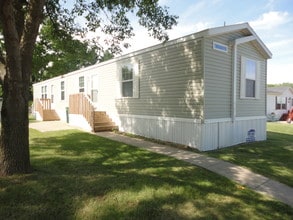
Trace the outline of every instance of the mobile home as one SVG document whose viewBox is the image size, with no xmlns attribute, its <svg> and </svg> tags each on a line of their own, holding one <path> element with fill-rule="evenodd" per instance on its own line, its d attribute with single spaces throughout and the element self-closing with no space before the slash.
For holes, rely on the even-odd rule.
<svg viewBox="0 0 293 220">
<path fill-rule="evenodd" d="M 268 87 L 267 90 L 267 115 L 269 120 L 279 120 L 282 116 L 284 114 L 288 113 L 293 107 L 293 88 L 286 86 L 278 86 L 274 87 Z"/>
<path fill-rule="evenodd" d="M 33 85 L 35 109 L 38 119 L 42 120 L 51 119 L 59 119 L 88 130 L 101 130 L 115 126 L 121 131 L 136 134 L 147 137 L 186 145 L 204 151 L 230 146 L 247 141 L 253 130 L 254 141 L 266 140 L 266 87 L 267 59 L 271 58 L 272 54 L 253 30 L 248 23 L 234 25 L 212 28 L 125 55 L 107 61 L 38 83 Z M 105 124 L 110 118 L 112 123 Z"/>
</svg>

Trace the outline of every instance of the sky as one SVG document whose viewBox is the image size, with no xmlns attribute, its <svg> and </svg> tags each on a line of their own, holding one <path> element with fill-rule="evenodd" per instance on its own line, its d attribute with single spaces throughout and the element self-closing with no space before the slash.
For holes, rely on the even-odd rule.
<svg viewBox="0 0 293 220">
<path fill-rule="evenodd" d="M 179 16 L 178 23 L 172 30 L 168 31 L 169 36 L 171 40 L 209 28 L 223 26 L 224 24 L 229 25 L 246 22 L 248 22 L 273 55 L 272 59 L 268 60 L 268 73 L 267 84 L 279 84 L 285 82 L 293 83 L 293 0 L 243 0 L 239 1 L 231 0 L 160 0 L 159 4 L 169 7 L 169 12 Z M 131 48 L 123 51 L 126 53 L 151 46 L 160 43 L 150 37 L 144 28 L 139 26 L 134 19 L 133 23 L 135 36 L 130 40 Z"/>
</svg>

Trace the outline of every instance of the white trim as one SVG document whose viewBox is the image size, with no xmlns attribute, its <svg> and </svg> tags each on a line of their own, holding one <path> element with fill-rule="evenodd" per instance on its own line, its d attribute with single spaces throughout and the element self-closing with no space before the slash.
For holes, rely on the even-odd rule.
<svg viewBox="0 0 293 220">
<path fill-rule="evenodd" d="M 208 119 L 204 120 L 204 123 L 208 123 L 207 124 L 211 123 L 226 122 L 230 122 L 233 120 L 230 118 L 218 118 L 216 119 Z"/>
<path fill-rule="evenodd" d="M 249 116 L 245 117 L 235 117 L 235 121 L 251 120 L 261 119 L 265 119 L 267 117 L 265 116 Z M 217 119 L 208 119 L 204 120 L 204 123 L 211 123 L 226 122 L 230 122 L 233 120 L 230 118 L 219 118 Z"/>
<path fill-rule="evenodd" d="M 264 116 L 250 116 L 246 117 L 236 117 L 236 121 L 251 120 L 261 119 L 265 119 L 268 117 Z"/>
<path fill-rule="evenodd" d="M 121 114 L 120 114 L 117 116 L 124 117 L 136 118 L 145 119 L 149 119 L 163 121 L 172 121 L 176 122 L 178 121 L 183 122 L 196 123 L 200 123 L 203 121 L 199 119 L 177 118 L 177 117 L 154 116 L 144 115 Z"/>
<path fill-rule="evenodd" d="M 185 118 L 171 117 L 157 116 L 141 115 L 123 114 L 118 114 L 118 117 L 138 118 L 141 119 L 149 119 L 163 121 L 163 120 L 166 121 L 182 122 L 195 123 L 202 123 L 202 124 L 209 123 L 227 122 L 231 122 L 232 121 L 231 118 L 226 118 L 208 119 L 204 120 L 204 122 L 200 119 L 191 119 Z M 249 116 L 245 117 L 236 117 L 235 119 L 236 121 L 251 120 L 262 119 L 266 119 L 266 116 Z"/>
</svg>

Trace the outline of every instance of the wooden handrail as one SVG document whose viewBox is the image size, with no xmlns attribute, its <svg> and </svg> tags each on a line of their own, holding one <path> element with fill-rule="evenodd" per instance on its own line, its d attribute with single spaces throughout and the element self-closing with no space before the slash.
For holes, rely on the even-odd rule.
<svg viewBox="0 0 293 220">
<path fill-rule="evenodd" d="M 51 110 L 51 100 L 49 99 L 35 99 L 34 101 L 35 111 L 39 112 L 40 115 L 43 119 L 44 115 L 44 110 Z"/>
<path fill-rule="evenodd" d="M 43 110 L 51 110 L 51 99 L 40 99 L 40 101 L 43 107 Z"/>
<path fill-rule="evenodd" d="M 92 128 L 94 125 L 94 106 L 92 102 L 89 98 L 88 96 L 87 96 L 83 93 L 79 93 L 77 94 L 73 94 L 69 96 L 69 113 L 72 114 L 78 114 L 83 115 L 90 125 Z"/>
<path fill-rule="evenodd" d="M 35 99 L 34 102 L 34 110 L 38 112 L 39 112 L 40 115 L 43 119 L 43 106 L 40 100 L 41 99 Z"/>
</svg>

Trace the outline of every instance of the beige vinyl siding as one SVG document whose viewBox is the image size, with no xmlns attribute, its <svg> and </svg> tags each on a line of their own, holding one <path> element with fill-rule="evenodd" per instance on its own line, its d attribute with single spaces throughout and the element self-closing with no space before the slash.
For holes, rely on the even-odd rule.
<svg viewBox="0 0 293 220">
<path fill-rule="evenodd" d="M 236 117 L 260 116 L 265 116 L 266 114 L 266 61 L 253 45 L 254 44 L 250 42 L 248 43 L 242 44 L 238 46 L 237 69 L 237 98 Z M 242 99 L 240 98 L 241 72 L 241 56 L 258 61 L 260 61 L 260 68 L 259 89 L 259 98 L 255 99 Z"/>
<path fill-rule="evenodd" d="M 229 42 L 231 39 L 231 35 L 225 35 L 223 36 L 218 36 L 213 38 L 209 38 L 205 39 L 205 49 L 204 58 L 205 72 L 204 76 L 205 82 L 205 119 L 226 118 L 231 117 L 232 81 L 232 66 L 233 62 L 232 57 L 232 47 Z M 228 53 L 219 51 L 213 49 L 213 41 L 223 44 L 228 46 Z M 237 35 L 236 36 L 232 37 L 236 39 Z"/>
<path fill-rule="evenodd" d="M 171 45 L 138 55 L 135 58 L 139 64 L 139 98 L 123 98 L 115 100 L 118 113 L 123 114 L 142 115 L 185 118 L 202 118 L 203 110 L 203 83 L 201 57 L 201 40 L 194 40 Z"/>
</svg>

